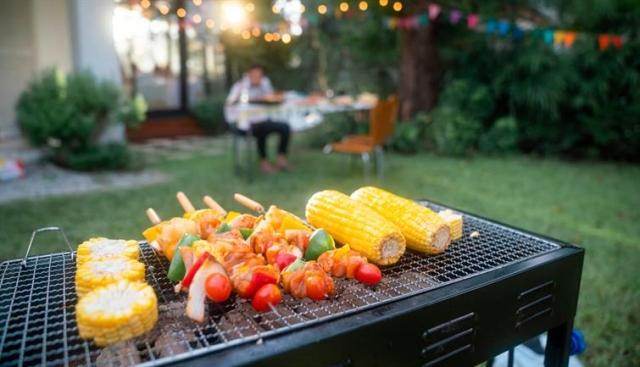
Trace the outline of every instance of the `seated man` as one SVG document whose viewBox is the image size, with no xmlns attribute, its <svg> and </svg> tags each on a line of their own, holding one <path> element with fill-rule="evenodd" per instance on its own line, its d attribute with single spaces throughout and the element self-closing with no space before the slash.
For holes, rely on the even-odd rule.
<svg viewBox="0 0 640 367">
<path fill-rule="evenodd" d="M 290 168 L 288 160 L 286 156 L 289 142 L 290 128 L 288 124 L 271 120 L 267 117 L 255 116 L 249 122 L 249 126 L 235 126 L 241 133 L 245 133 L 250 129 L 251 135 L 256 136 L 261 170 L 266 173 L 274 173 L 279 169 L 287 170 Z M 227 106 L 235 105 L 241 102 L 247 103 L 282 102 L 282 96 L 274 93 L 270 80 L 264 74 L 264 69 L 259 65 L 255 64 L 248 69 L 244 77 L 233 85 L 226 101 Z M 270 133 L 275 133 L 279 135 L 279 140 L 278 155 L 275 168 L 267 159 L 266 146 L 266 138 Z"/>
</svg>

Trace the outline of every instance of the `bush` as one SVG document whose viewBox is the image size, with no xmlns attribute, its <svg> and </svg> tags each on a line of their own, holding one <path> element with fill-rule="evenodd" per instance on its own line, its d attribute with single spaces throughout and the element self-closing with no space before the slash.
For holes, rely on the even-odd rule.
<svg viewBox="0 0 640 367">
<path fill-rule="evenodd" d="M 48 148 L 54 161 L 59 164 L 71 167 L 84 166 L 86 162 L 95 162 L 95 169 L 106 168 L 119 168 L 125 165 L 117 163 L 126 157 L 122 148 L 104 147 L 99 146 L 98 142 L 103 132 L 109 125 L 125 123 L 131 125 L 141 122 L 145 118 L 146 106 L 142 98 L 138 97 L 131 101 L 127 100 L 116 85 L 108 81 L 99 81 L 89 71 L 66 75 L 60 71 L 51 69 L 44 72 L 41 77 L 31 82 L 27 88 L 20 96 L 16 106 L 18 124 L 28 140 L 35 146 Z M 87 155 L 91 156 L 100 155 L 100 159 L 73 159 Z M 111 153 L 111 158 L 105 158 Z"/>
<path fill-rule="evenodd" d="M 477 148 L 479 137 L 483 129 L 483 120 L 493 112 L 493 98 L 488 87 L 480 84 L 465 80 L 455 80 L 450 82 L 443 92 L 438 107 L 433 110 L 433 119 L 432 136 L 438 151 L 446 154 L 457 155 L 468 155 Z"/>
<path fill-rule="evenodd" d="M 225 100 L 224 96 L 212 96 L 195 103 L 191 108 L 191 112 L 198 123 L 207 134 L 214 135 L 224 132 L 226 127 L 224 112 L 224 106 Z"/>
<path fill-rule="evenodd" d="M 66 156 L 60 163 L 70 168 L 82 171 L 92 171 L 100 169 L 120 170 L 121 169 L 131 168 L 131 154 L 126 144 L 110 143 L 112 144 L 98 145 L 86 148 L 85 150 L 75 151 Z"/>
<path fill-rule="evenodd" d="M 389 147 L 393 150 L 400 153 L 414 154 L 426 146 L 425 138 L 425 134 L 428 122 L 428 115 L 423 113 L 418 113 L 413 120 L 402 122 L 397 124 L 393 135 L 389 142 Z"/>
<path fill-rule="evenodd" d="M 480 150 L 487 153 L 507 153 L 515 151 L 518 145 L 518 124 L 515 118 L 511 116 L 508 116 L 497 119 L 488 132 L 481 136 L 479 143 Z"/>
</svg>

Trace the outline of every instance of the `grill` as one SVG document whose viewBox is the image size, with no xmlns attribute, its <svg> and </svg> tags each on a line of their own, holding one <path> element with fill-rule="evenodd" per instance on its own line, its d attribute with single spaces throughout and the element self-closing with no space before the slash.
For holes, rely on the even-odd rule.
<svg viewBox="0 0 640 367">
<path fill-rule="evenodd" d="M 80 338 L 75 320 L 75 262 L 72 252 L 60 253 L 4 262 L 0 266 L 0 366 L 50 365 L 55 366 L 87 366 L 162 365 L 188 361 L 193 364 L 328 365 L 349 365 L 353 363 L 368 365 L 470 365 L 483 361 L 548 329 L 547 366 L 565 365 L 568 357 L 570 335 L 577 302 L 583 254 L 582 249 L 538 236 L 469 214 L 464 214 L 464 237 L 453 244 L 445 254 L 429 257 L 408 252 L 396 265 L 383 269 L 383 281 L 375 287 L 366 287 L 352 281 L 336 280 L 336 297 L 320 302 L 294 299 L 287 294 L 275 309 L 266 313 L 256 313 L 247 301 L 235 297 L 221 305 L 209 304 L 209 318 L 202 324 L 196 324 L 183 315 L 186 295 L 174 293 L 173 286 L 166 277 L 168 262 L 159 256 L 145 243 L 141 243 L 141 260 L 147 264 L 147 282 L 154 287 L 159 300 L 159 322 L 152 332 L 130 341 L 106 348 L 100 348 Z M 424 201 L 424 205 L 440 210 L 443 206 Z M 479 237 L 470 238 L 470 233 L 479 232 Z"/>
</svg>

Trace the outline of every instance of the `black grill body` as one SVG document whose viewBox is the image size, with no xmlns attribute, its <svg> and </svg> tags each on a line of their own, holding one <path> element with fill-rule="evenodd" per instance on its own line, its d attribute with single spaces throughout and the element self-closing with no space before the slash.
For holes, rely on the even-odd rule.
<svg viewBox="0 0 640 367">
<path fill-rule="evenodd" d="M 199 325 L 184 317 L 185 294 L 175 294 L 166 274 L 168 263 L 145 244 L 141 244 L 141 260 L 147 264 L 146 281 L 154 287 L 159 301 L 159 321 L 154 331 L 117 346 L 101 349 L 92 342 L 79 338 L 75 321 L 76 296 L 74 287 L 75 261 L 69 252 L 29 258 L 25 263 L 16 259 L 0 264 L 0 366 L 105 366 L 190 364 L 195 365 L 326 366 L 411 366 L 473 366 L 548 330 L 546 366 L 563 366 L 567 365 L 572 324 L 576 311 L 584 251 L 577 247 L 465 213 L 464 236 L 441 255 L 429 256 L 407 253 L 397 265 L 383 269 L 384 280 L 376 287 L 366 287 L 353 281 L 336 280 L 336 297 L 323 302 L 301 301 L 285 295 L 282 303 L 267 313 L 257 314 L 245 300 L 234 298 L 222 305 L 210 304 L 208 321 Z M 439 209 L 443 206 L 423 201 L 424 205 Z"/>
</svg>

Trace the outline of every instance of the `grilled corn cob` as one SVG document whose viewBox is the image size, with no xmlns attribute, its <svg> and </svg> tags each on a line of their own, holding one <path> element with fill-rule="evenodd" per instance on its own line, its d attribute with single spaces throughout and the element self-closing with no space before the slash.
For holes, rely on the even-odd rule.
<svg viewBox="0 0 640 367">
<path fill-rule="evenodd" d="M 372 262 L 382 265 L 388 265 L 397 262 L 404 253 L 405 249 L 405 239 L 396 226 L 366 206 L 337 191 L 328 190 L 315 193 L 309 200 L 306 206 L 306 217 L 310 224 L 318 228 L 325 228 L 335 239 L 344 244 L 349 244 L 352 248 L 365 256 Z"/>
<path fill-rule="evenodd" d="M 79 265 L 88 261 L 108 259 L 111 258 L 128 258 L 133 260 L 137 260 L 139 256 L 139 250 L 137 242 L 133 240 L 126 241 L 124 240 L 114 240 L 101 237 L 92 238 L 79 245 L 77 251 L 77 264 Z"/>
<path fill-rule="evenodd" d="M 140 262 L 135 260 L 123 258 L 109 258 L 109 259 L 89 261 L 79 265 L 76 272 L 76 292 L 79 298 L 83 296 L 94 289 L 115 283 L 120 280 L 139 281 L 144 281 L 145 273 L 145 266 Z"/>
<path fill-rule="evenodd" d="M 438 215 L 449 225 L 451 238 L 452 241 L 456 240 L 461 238 L 463 233 L 463 219 L 462 215 L 458 214 L 448 209 L 438 212 Z"/>
<path fill-rule="evenodd" d="M 450 245 L 450 237 L 449 228 L 442 218 L 431 210 L 413 201 L 374 187 L 364 187 L 355 191 L 351 196 L 356 201 L 369 207 L 397 226 L 403 234 L 410 249 L 427 254 L 435 254 L 442 253 Z"/>
<path fill-rule="evenodd" d="M 76 318 L 80 336 L 85 339 L 92 338 L 98 346 L 104 346 L 129 339 L 142 334 L 152 329 L 158 319 L 157 298 L 152 288 L 144 282 L 131 282 L 123 280 L 92 291 L 81 298 L 76 307 Z"/>
</svg>

